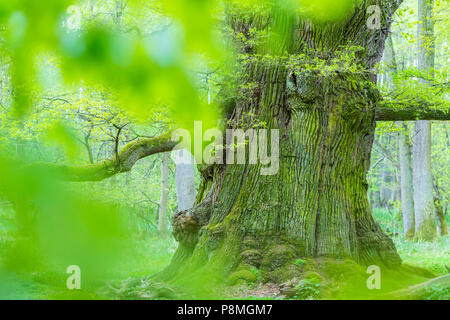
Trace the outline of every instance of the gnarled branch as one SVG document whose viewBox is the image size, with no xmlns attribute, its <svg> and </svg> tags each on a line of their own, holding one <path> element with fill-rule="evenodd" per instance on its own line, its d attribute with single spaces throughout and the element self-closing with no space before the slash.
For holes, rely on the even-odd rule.
<svg viewBox="0 0 450 320">
<path fill-rule="evenodd" d="M 450 120 L 450 111 L 432 108 L 410 104 L 412 105 L 397 107 L 399 108 L 393 108 L 386 105 L 382 105 L 377 108 L 375 118 L 378 121 L 404 121 L 427 120 L 431 120 L 446 121 Z"/>
<path fill-rule="evenodd" d="M 148 156 L 159 153 L 172 151 L 178 142 L 172 140 L 171 134 L 168 133 L 154 138 L 142 138 L 125 145 L 119 153 L 111 158 L 95 164 L 78 166 L 70 165 L 46 164 L 35 164 L 35 166 L 48 171 L 59 179 L 70 181 L 99 181 L 110 177 L 116 174 L 130 171 L 137 161 Z"/>
</svg>

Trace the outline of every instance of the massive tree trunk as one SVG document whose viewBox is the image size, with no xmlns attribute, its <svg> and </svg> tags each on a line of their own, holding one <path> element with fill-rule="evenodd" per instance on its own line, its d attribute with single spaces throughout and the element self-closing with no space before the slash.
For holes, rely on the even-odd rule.
<svg viewBox="0 0 450 320">
<path fill-rule="evenodd" d="M 292 70 L 276 57 L 267 62 L 255 57 L 250 58 L 245 66 L 246 74 L 243 84 L 257 84 L 249 99 L 237 99 L 228 114 L 227 122 L 233 127 L 251 127 L 253 123 L 265 123 L 268 129 L 279 129 L 279 172 L 274 175 L 261 175 L 261 164 L 213 165 L 202 171 L 203 178 L 197 206 L 190 210 L 179 213 L 173 220 L 174 234 L 180 245 L 170 266 L 157 276 L 161 279 L 171 279 L 195 272 L 204 276 L 208 271 L 220 277 L 243 265 L 261 268 L 270 280 L 282 281 L 297 275 L 291 267 L 295 258 L 306 257 L 350 258 L 362 264 L 376 264 L 397 267 L 401 262 L 393 243 L 382 231 L 371 215 L 367 194 L 368 185 L 366 180 L 375 129 L 375 111 L 378 95 L 373 85 L 375 78 L 368 72 L 351 74 L 337 72 L 324 76 L 319 73 Z M 331 59 L 341 45 L 365 47 L 354 63 L 363 65 L 368 71 L 380 59 L 394 7 L 390 6 L 383 11 L 384 30 L 369 30 L 366 25 L 366 3 L 365 3 L 346 18 L 346 22 L 324 25 L 303 19 L 291 26 L 288 18 L 279 15 L 274 18 L 290 38 L 295 34 L 294 42 L 280 40 L 275 47 L 292 53 L 313 50 L 317 55 L 328 54 Z M 247 34 L 251 27 L 260 28 L 261 18 L 244 22 L 237 17 L 229 17 L 235 31 Z M 273 55 L 275 50 L 268 52 Z"/>
<path fill-rule="evenodd" d="M 436 218 L 433 193 L 433 185 L 431 167 L 431 121 L 420 120 L 415 123 L 415 127 L 413 143 L 413 164 L 414 186 L 415 218 L 416 238 L 429 241 L 433 240 L 437 237 L 436 228 Z M 419 0 L 418 49 L 418 68 L 425 74 L 432 73 L 434 66 L 434 41 L 433 0 Z M 422 80 L 424 84 L 427 82 Z"/>
<path fill-rule="evenodd" d="M 377 263 L 391 266 L 400 264 L 400 260 L 392 242 L 382 231 L 371 215 L 367 195 L 368 186 L 366 180 L 375 125 L 370 96 L 363 92 L 349 90 L 344 79 L 322 79 L 315 99 L 306 103 L 299 95 L 285 96 L 285 85 L 286 73 L 280 70 L 255 67 L 254 74 L 261 81 L 260 114 L 270 127 L 281 129 L 279 173 L 272 176 L 261 175 L 259 165 L 229 165 L 210 168 L 204 175 L 203 185 L 205 197 L 198 207 L 190 211 L 180 213 L 174 220 L 175 236 L 181 243 L 175 262 L 180 255 L 189 260 L 184 264 L 195 269 L 203 265 L 208 270 L 228 271 L 242 263 L 253 265 L 271 271 L 293 262 L 296 257 L 318 257 L 351 258 L 363 264 Z M 366 112 L 347 113 L 355 103 L 364 105 Z M 248 105 L 239 105 L 234 113 L 240 116 Z"/>
</svg>

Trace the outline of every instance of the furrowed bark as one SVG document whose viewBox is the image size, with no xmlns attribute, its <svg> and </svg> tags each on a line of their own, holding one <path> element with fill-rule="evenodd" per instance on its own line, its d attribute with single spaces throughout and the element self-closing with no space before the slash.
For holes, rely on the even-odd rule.
<svg viewBox="0 0 450 320">
<path fill-rule="evenodd" d="M 326 51 L 332 57 L 340 46 L 361 46 L 366 51 L 355 62 L 370 70 L 380 60 L 390 23 L 390 18 L 396 7 L 389 5 L 383 8 L 383 29 L 373 31 L 366 28 L 368 1 L 363 1 L 346 20 L 325 25 L 304 19 L 295 19 L 287 13 L 275 13 L 271 18 L 276 22 L 278 33 L 273 46 L 262 46 L 262 53 L 271 55 L 274 59 L 267 63 L 251 56 L 246 63 L 243 85 L 250 84 L 255 87 L 250 99 L 239 98 L 229 107 L 226 122 L 231 128 L 252 127 L 252 122 L 265 123 L 265 129 L 279 129 L 279 169 L 276 175 L 261 175 L 262 164 L 250 164 L 247 158 L 245 164 L 212 165 L 203 175 L 196 207 L 176 216 L 173 223 L 175 236 L 180 242 L 180 248 L 170 266 L 156 277 L 175 281 L 210 275 L 224 281 L 233 271 L 251 267 L 260 268 L 266 280 L 278 282 L 287 280 L 297 276 L 293 263 L 297 257 L 311 257 L 350 258 L 362 264 L 376 264 L 394 267 L 401 265 L 401 261 L 390 238 L 386 236 L 371 215 L 367 194 L 366 174 L 370 166 L 370 157 L 375 129 L 375 112 L 379 96 L 373 85 L 375 77 L 369 73 L 355 74 L 334 73 L 324 76 L 318 73 L 290 70 L 284 63 L 277 60 L 277 55 L 286 52 L 293 54 L 313 50 L 319 55 Z M 236 33 L 247 34 L 250 28 L 267 29 L 267 18 L 229 16 L 229 22 Z M 267 149 L 272 150 L 272 142 L 269 137 Z M 247 53 L 257 49 L 246 47 Z M 203 194 L 210 195 L 203 201 Z"/>
</svg>

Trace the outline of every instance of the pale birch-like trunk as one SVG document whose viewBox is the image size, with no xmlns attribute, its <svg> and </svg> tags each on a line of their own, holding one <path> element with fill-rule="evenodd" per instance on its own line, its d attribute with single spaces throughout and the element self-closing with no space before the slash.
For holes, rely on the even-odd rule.
<svg viewBox="0 0 450 320">
<path fill-rule="evenodd" d="M 400 175 L 401 201 L 404 232 L 405 239 L 412 239 L 415 233 L 414 204 L 413 176 L 411 158 L 411 146 L 408 137 L 408 125 L 404 122 L 397 122 L 397 124 L 401 129 L 398 134 L 399 161 L 400 169 Z M 389 36 L 386 41 L 385 58 L 388 68 L 388 83 L 391 89 L 395 89 L 395 84 L 393 78 L 393 73 L 397 71 L 397 67 L 395 55 L 395 51 L 393 43 L 392 36 Z"/>
<path fill-rule="evenodd" d="M 167 210 L 168 188 L 168 170 L 169 154 L 164 152 L 161 167 L 161 194 L 159 210 L 159 233 L 161 238 L 167 237 Z"/>
<path fill-rule="evenodd" d="M 404 235 L 406 239 L 412 239 L 415 233 L 414 202 L 413 177 L 411 158 L 411 146 L 408 140 L 407 134 L 408 130 L 406 123 L 399 123 L 399 126 L 403 129 L 398 133 L 399 149 L 400 171 L 401 193 L 402 212 L 404 228 Z"/>
<path fill-rule="evenodd" d="M 415 235 L 417 239 L 431 241 L 437 237 L 436 226 L 436 217 L 434 204 L 432 174 L 431 171 L 431 121 L 418 120 L 415 124 L 413 144 L 413 169 L 414 191 L 415 215 Z M 418 10 L 419 14 L 418 35 L 418 68 L 425 73 L 432 72 L 434 65 L 434 38 L 433 13 L 433 0 L 419 0 Z"/>
<path fill-rule="evenodd" d="M 177 196 L 178 210 L 181 211 L 187 210 L 192 208 L 195 202 L 196 195 L 195 174 L 195 164 L 194 159 L 190 152 L 186 150 L 177 150 L 174 154 L 174 158 L 176 165 L 176 182 Z"/>
</svg>

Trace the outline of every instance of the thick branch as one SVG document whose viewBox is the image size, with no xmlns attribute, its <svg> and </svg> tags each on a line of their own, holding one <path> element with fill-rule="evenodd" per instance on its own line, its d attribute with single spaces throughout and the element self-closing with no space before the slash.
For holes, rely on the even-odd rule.
<svg viewBox="0 0 450 320">
<path fill-rule="evenodd" d="M 41 164 L 35 165 L 42 169 L 48 170 L 58 178 L 63 180 L 72 181 L 99 181 L 112 176 L 116 174 L 130 171 L 137 161 L 148 156 L 159 153 L 172 151 L 178 142 L 171 139 L 171 134 L 166 134 L 153 138 L 141 138 L 126 145 L 118 154 L 111 158 L 95 164 L 90 165 L 74 166 L 65 165 Z"/>
<path fill-rule="evenodd" d="M 397 108 L 392 108 L 388 106 L 379 106 L 376 111 L 376 115 L 375 117 L 377 121 L 403 121 L 426 120 L 436 120 L 445 121 L 450 120 L 450 112 L 442 110 L 429 108 L 425 107 L 420 107 L 413 105 L 408 106 Z"/>
</svg>

